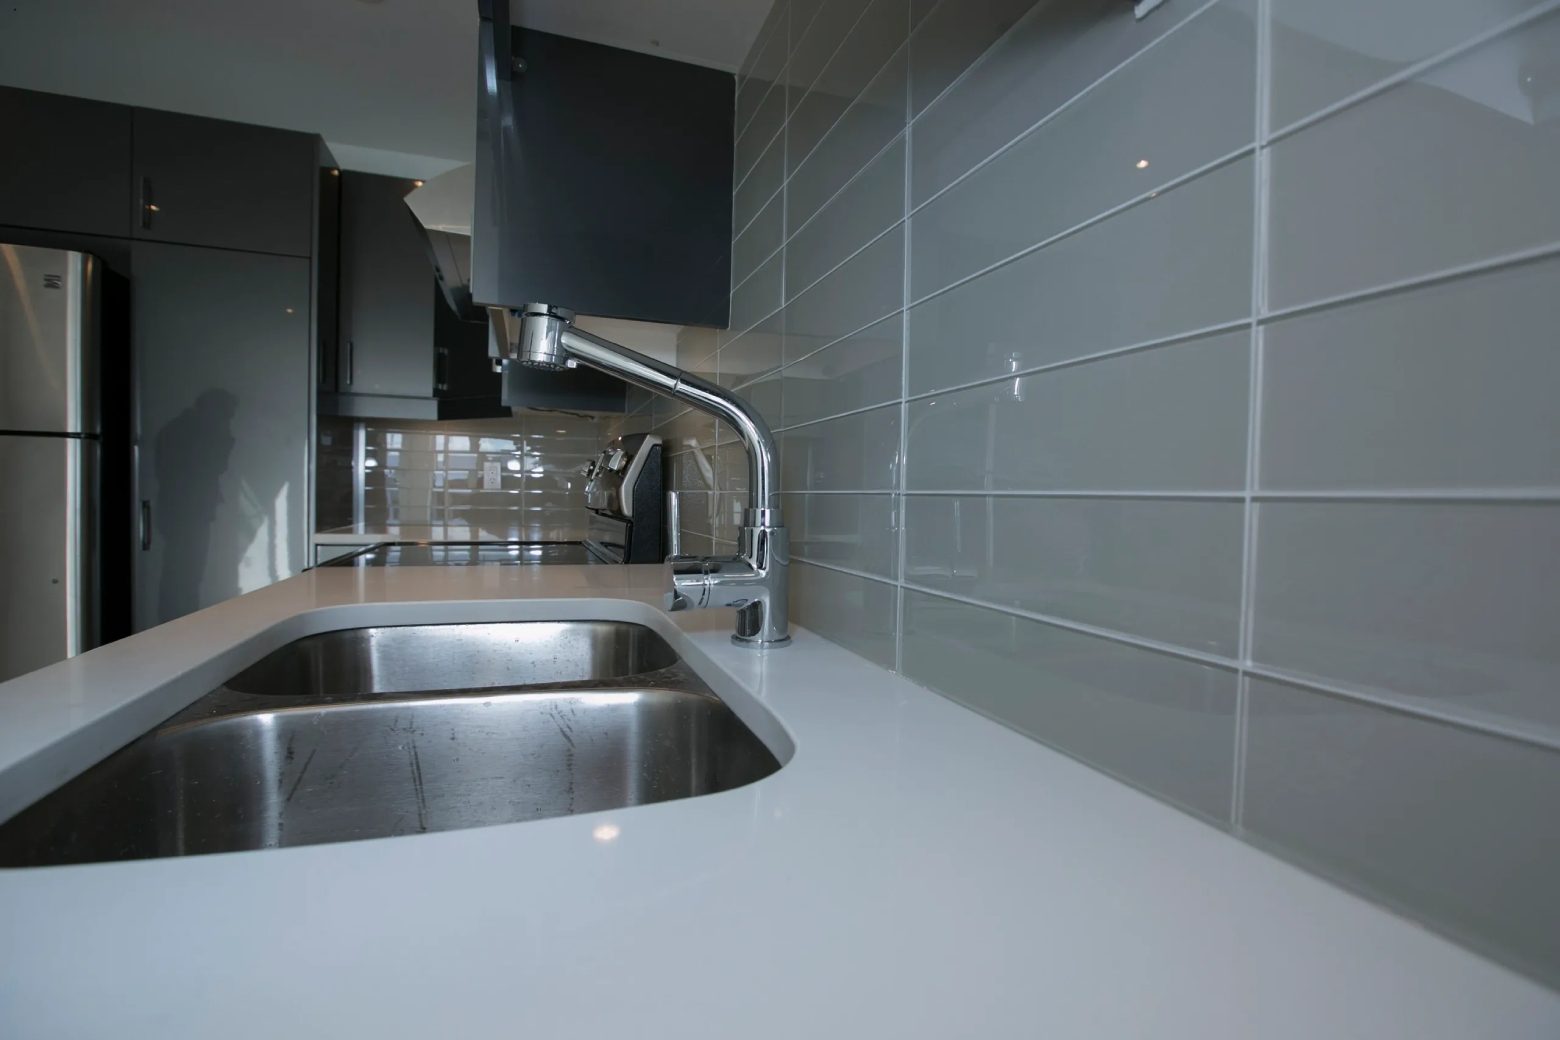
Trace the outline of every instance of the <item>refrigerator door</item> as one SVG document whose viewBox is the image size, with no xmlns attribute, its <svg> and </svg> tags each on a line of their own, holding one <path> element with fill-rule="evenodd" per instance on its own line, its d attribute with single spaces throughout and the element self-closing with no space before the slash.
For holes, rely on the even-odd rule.
<svg viewBox="0 0 1560 1040">
<path fill-rule="evenodd" d="M 67 437 L 0 435 L 0 523 L 0 655 L 0 682 L 85 651 L 97 645 L 96 487 L 100 448 L 95 440 Z"/>
<path fill-rule="evenodd" d="M 97 330 L 93 326 L 99 288 L 95 258 L 80 253 L 0 243 L 0 432 L 98 433 L 94 347 Z"/>
</svg>

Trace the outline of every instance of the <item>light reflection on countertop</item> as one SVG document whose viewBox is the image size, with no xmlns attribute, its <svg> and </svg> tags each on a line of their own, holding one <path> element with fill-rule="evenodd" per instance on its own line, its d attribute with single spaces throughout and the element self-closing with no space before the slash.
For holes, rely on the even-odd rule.
<svg viewBox="0 0 1560 1040">
<path fill-rule="evenodd" d="M 772 777 L 720 794 L 592 814 L 425 835 L 228 854 L 0 872 L 0 1034 L 19 1036 L 269 1037 L 297 1021 L 349 1036 L 722 1037 L 1435 1037 L 1560 1035 L 1560 996 L 799 629 L 793 647 L 759 654 L 731 647 L 725 611 L 663 613 L 661 566 L 319 569 L 0 686 L 0 817 L 277 647 L 310 632 L 372 624 L 569 617 L 635 621 L 657 629 L 738 713 L 771 712 L 795 751 Z"/>
</svg>

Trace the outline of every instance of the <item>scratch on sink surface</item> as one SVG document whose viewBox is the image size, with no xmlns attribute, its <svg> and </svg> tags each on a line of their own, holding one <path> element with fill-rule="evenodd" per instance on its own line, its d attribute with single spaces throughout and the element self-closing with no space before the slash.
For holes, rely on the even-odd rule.
<svg viewBox="0 0 1560 1040">
<path fill-rule="evenodd" d="M 290 803 L 299 788 L 313 761 L 318 749 L 311 750 L 300 769 L 294 782 L 286 797 L 285 802 Z"/>
<path fill-rule="evenodd" d="M 427 820 L 427 807 L 424 784 L 420 763 L 420 757 L 415 742 L 411 745 L 411 757 L 412 773 L 417 803 L 418 828 L 420 832 L 428 831 Z"/>
</svg>

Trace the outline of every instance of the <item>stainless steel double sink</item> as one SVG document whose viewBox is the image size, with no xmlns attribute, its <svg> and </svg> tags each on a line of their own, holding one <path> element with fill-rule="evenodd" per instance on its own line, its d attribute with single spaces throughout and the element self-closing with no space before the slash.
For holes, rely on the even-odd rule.
<svg viewBox="0 0 1560 1040">
<path fill-rule="evenodd" d="M 759 780 L 780 768 L 774 755 L 657 634 L 642 626 L 606 620 L 367 627 L 309 636 L 282 647 L 0 826 L 0 866 L 45 865 L 146 858 L 301 845 L 483 826 L 644 804 L 724 791 Z"/>
</svg>

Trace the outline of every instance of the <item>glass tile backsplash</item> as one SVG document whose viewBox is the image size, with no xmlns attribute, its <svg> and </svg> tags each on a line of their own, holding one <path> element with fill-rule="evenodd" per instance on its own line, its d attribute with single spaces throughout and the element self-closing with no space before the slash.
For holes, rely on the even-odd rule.
<svg viewBox="0 0 1560 1040">
<path fill-rule="evenodd" d="M 680 344 L 679 361 L 751 400 L 778 433 L 794 559 L 793 618 L 843 646 L 1550 983 L 1560 986 L 1560 811 L 1560 593 L 1560 355 L 1554 335 L 1560 318 L 1560 108 L 1534 71 L 1560 46 L 1560 7 L 1535 0 L 1327 3 L 1304 0 L 1170 0 L 1140 21 L 1122 0 L 778 0 L 738 77 L 732 329 Z M 697 493 L 682 517 L 692 548 L 731 546 L 743 468 L 729 429 L 639 395 L 622 426 L 667 435 L 675 486 Z"/>
</svg>

